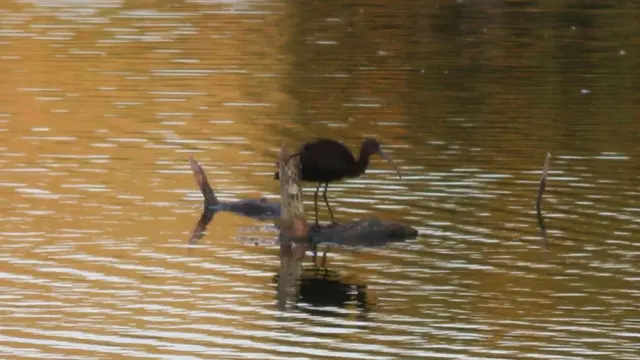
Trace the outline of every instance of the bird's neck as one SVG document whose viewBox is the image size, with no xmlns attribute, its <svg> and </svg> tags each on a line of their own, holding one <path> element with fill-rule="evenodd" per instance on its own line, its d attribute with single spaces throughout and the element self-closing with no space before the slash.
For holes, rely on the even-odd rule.
<svg viewBox="0 0 640 360">
<path fill-rule="evenodd" d="M 369 164 L 369 159 L 371 155 L 371 154 L 368 153 L 361 149 L 358 160 L 357 161 L 351 172 L 350 176 L 355 177 L 357 177 L 365 173 Z"/>
</svg>

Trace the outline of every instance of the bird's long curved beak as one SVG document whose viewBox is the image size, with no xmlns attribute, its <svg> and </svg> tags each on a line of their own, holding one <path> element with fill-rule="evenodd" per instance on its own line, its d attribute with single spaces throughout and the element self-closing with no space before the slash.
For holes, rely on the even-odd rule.
<svg viewBox="0 0 640 360">
<path fill-rule="evenodd" d="M 393 166 L 398 174 L 399 178 L 402 178 L 399 169 L 396 165 L 391 159 L 390 157 L 389 157 L 380 149 L 378 152 L 379 155 L 390 164 Z"/>
</svg>

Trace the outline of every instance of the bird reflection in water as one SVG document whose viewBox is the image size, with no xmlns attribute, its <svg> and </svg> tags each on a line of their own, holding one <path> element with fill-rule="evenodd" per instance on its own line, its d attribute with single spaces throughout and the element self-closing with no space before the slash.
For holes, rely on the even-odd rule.
<svg viewBox="0 0 640 360">
<path fill-rule="evenodd" d="M 366 285 L 343 281 L 337 272 L 327 269 L 309 268 L 305 269 L 302 265 L 306 252 L 309 248 L 309 244 L 296 244 L 283 242 L 280 247 L 280 266 L 279 273 L 273 276 L 273 280 L 276 285 L 276 295 L 278 310 L 285 311 L 292 309 L 316 316 L 347 317 L 351 312 L 336 310 L 351 307 L 357 309 L 357 318 L 365 318 L 370 309 L 370 303 L 367 296 Z"/>
<path fill-rule="evenodd" d="M 348 312 L 335 311 L 339 308 L 344 309 L 351 306 L 358 310 L 358 319 L 369 313 L 370 305 L 367 298 L 366 286 L 361 284 L 347 282 L 340 279 L 338 273 L 327 268 L 321 269 L 316 267 L 303 269 L 303 264 L 306 253 L 310 246 L 306 244 L 295 244 L 291 242 L 280 242 L 280 266 L 278 274 L 274 275 L 273 280 L 276 285 L 276 294 L 277 306 L 280 311 L 285 311 L 293 309 L 317 316 L 348 316 Z M 217 212 L 204 210 L 189 238 L 189 243 L 194 244 L 202 237 L 206 227 L 213 218 Z"/>
<path fill-rule="evenodd" d="M 418 235 L 417 230 L 408 225 L 372 218 L 355 220 L 340 224 L 333 223 L 327 226 L 316 224 L 310 227 L 305 221 L 294 218 L 292 233 L 285 237 L 281 229 L 278 242 L 280 246 L 280 269 L 274 280 L 277 285 L 277 305 L 280 310 L 285 311 L 291 307 L 298 310 L 317 315 L 330 315 L 339 316 L 345 312 L 335 310 L 339 308 L 346 308 L 353 303 L 358 310 L 358 316 L 368 314 L 369 303 L 365 285 L 342 281 L 336 273 L 325 268 L 322 275 L 320 270 L 314 265 L 314 269 L 304 270 L 302 265 L 306 252 L 320 244 L 330 244 L 351 247 L 377 247 L 414 238 Z M 189 243 L 193 244 L 202 237 L 206 228 L 217 212 L 225 211 L 260 220 L 275 220 L 281 217 L 281 204 L 269 202 L 263 199 L 257 200 L 243 200 L 231 202 L 222 202 L 217 199 L 201 166 L 195 160 L 190 159 L 191 168 L 197 183 L 205 199 L 203 212 L 189 238 Z"/>
</svg>

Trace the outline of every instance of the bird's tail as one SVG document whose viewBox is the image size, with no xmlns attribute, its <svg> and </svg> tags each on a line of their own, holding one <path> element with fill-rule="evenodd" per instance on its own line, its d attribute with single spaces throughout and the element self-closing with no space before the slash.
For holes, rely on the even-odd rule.
<svg viewBox="0 0 640 360">
<path fill-rule="evenodd" d="M 208 181 L 204 171 L 200 165 L 191 157 L 189 159 L 191 168 L 193 172 L 194 177 L 205 199 L 205 207 L 211 205 L 215 206 L 220 203 L 210 185 Z"/>
</svg>

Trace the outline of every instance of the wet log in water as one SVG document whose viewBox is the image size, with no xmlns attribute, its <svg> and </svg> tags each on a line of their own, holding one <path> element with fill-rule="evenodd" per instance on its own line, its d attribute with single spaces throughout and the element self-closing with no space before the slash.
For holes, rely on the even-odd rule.
<svg viewBox="0 0 640 360">
<path fill-rule="evenodd" d="M 189 239 L 189 243 L 194 243 L 202 237 L 207 226 L 218 212 L 229 212 L 259 220 L 266 220 L 275 219 L 280 217 L 280 204 L 276 203 L 271 203 L 264 199 L 260 199 L 256 200 L 252 199 L 233 201 L 219 201 L 214 192 L 203 169 L 197 161 L 190 157 L 189 160 L 194 178 L 204 198 L 204 207 L 202 215 L 191 233 Z"/>
<path fill-rule="evenodd" d="M 400 242 L 416 237 L 418 235 L 418 231 L 410 226 L 380 219 L 374 217 L 347 222 L 331 226 L 313 226 L 309 235 L 310 244 L 316 245 L 324 243 L 336 244 L 346 246 L 355 246 L 372 247 L 381 246 L 389 243 Z"/>
<path fill-rule="evenodd" d="M 261 220 L 280 218 L 280 204 L 270 202 L 265 199 L 249 199 L 233 201 L 222 201 L 218 200 L 208 180 L 204 171 L 197 161 L 190 157 L 190 166 L 197 184 L 201 191 L 204 197 L 204 212 L 219 212 L 219 211 L 236 213 L 236 214 Z"/>
<path fill-rule="evenodd" d="M 190 165 L 195 179 L 204 197 L 204 210 L 200 220 L 192 233 L 190 238 L 192 242 L 200 238 L 206 227 L 216 213 L 222 211 L 230 212 L 260 220 L 278 219 L 277 225 L 280 229 L 280 242 L 287 241 L 312 246 L 324 243 L 328 243 L 346 246 L 380 246 L 388 243 L 402 241 L 416 237 L 419 232 L 410 226 L 379 219 L 374 217 L 365 219 L 349 221 L 342 224 L 314 225 L 310 227 L 305 217 L 302 199 L 302 188 L 300 184 L 300 166 L 298 157 L 290 157 L 284 148 L 282 151 L 280 165 L 280 175 L 281 203 L 272 203 L 264 199 L 255 200 L 251 199 L 224 202 L 217 199 L 204 171 L 195 159 L 190 158 Z"/>
</svg>

